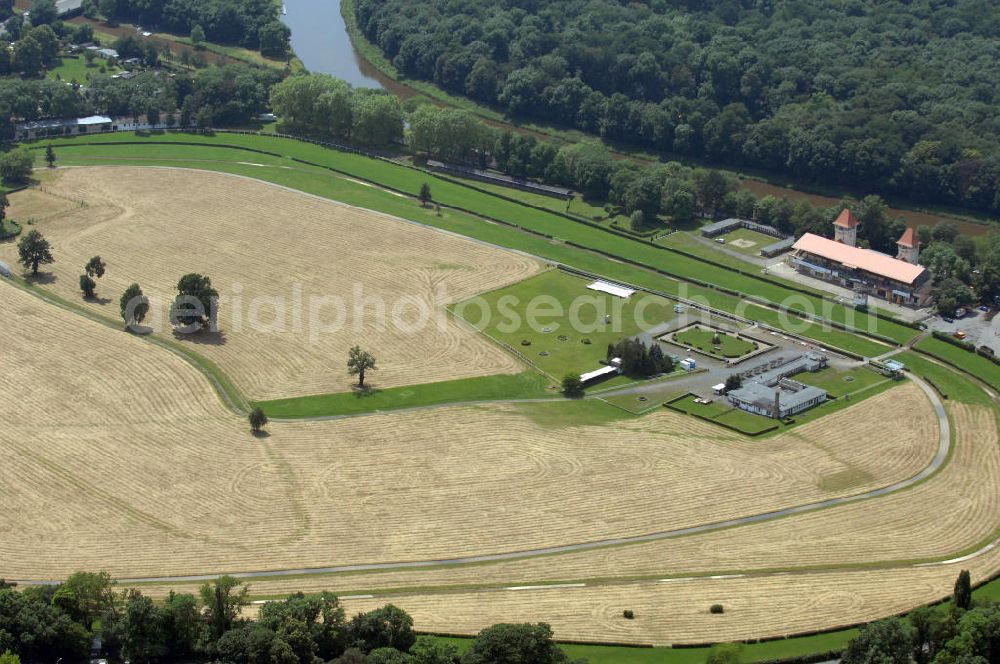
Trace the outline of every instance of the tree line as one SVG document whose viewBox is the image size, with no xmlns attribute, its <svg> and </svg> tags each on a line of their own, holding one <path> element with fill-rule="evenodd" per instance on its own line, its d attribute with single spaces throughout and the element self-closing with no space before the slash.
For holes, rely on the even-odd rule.
<svg viewBox="0 0 1000 664">
<path fill-rule="evenodd" d="M 547 624 L 497 624 L 481 631 L 463 655 L 453 645 L 414 633 L 412 616 L 390 604 L 348 618 L 336 595 L 326 592 L 308 596 L 301 593 L 261 604 L 256 620 L 242 616 L 249 603 L 249 587 L 228 575 L 203 585 L 197 594 L 171 592 L 159 602 L 135 589 L 119 587 L 107 573 L 77 572 L 58 585 L 27 587 L 19 591 L 0 580 L 0 663 L 86 662 L 95 636 L 100 638 L 101 652 L 113 660 L 140 664 L 199 661 L 213 661 L 229 664 L 477 664 L 563 664 L 570 660 L 552 640 L 552 631 Z"/>
<path fill-rule="evenodd" d="M 915 0 L 908 2 L 798 0 L 792 4 L 765 0 L 664 0 L 648 3 L 580 0 L 504 3 L 476 0 L 456 5 L 447 0 L 356 0 L 355 18 L 366 39 L 379 48 L 403 76 L 432 81 L 442 88 L 499 109 L 514 118 L 546 121 L 657 151 L 758 168 L 822 184 L 834 184 L 901 195 L 915 201 L 951 204 L 986 211 L 1000 211 L 999 70 L 991 64 L 1000 40 L 1000 21 L 989 0 Z"/>
</svg>

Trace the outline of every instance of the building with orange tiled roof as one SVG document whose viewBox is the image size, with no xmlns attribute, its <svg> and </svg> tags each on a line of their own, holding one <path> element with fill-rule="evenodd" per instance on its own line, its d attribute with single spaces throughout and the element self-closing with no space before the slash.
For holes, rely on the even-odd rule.
<svg viewBox="0 0 1000 664">
<path fill-rule="evenodd" d="M 787 262 L 799 272 L 865 294 L 908 306 L 923 306 L 930 301 L 931 275 L 927 269 L 917 264 L 920 244 L 913 230 L 909 228 L 897 242 L 898 254 L 896 258 L 876 251 L 855 246 L 857 222 L 847 209 L 833 222 L 838 238 L 833 240 L 809 233 L 805 234 L 794 244 Z"/>
</svg>

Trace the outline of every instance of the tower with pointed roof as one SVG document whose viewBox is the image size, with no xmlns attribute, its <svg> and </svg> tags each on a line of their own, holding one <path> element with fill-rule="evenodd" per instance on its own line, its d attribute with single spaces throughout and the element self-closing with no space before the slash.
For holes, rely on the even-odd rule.
<svg viewBox="0 0 1000 664">
<path fill-rule="evenodd" d="M 835 240 L 836 241 L 852 247 L 856 246 L 858 221 L 854 217 L 850 210 L 845 207 L 834 222 Z"/>
<path fill-rule="evenodd" d="M 916 265 L 918 264 L 920 244 L 913 228 L 908 228 L 897 242 L 897 259 Z"/>
</svg>

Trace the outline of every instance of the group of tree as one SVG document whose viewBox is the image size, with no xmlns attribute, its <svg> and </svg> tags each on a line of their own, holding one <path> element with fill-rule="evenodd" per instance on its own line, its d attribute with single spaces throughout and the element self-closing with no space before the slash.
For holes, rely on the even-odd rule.
<svg viewBox="0 0 1000 664">
<path fill-rule="evenodd" d="M 989 0 L 916 0 L 905 2 L 803 0 L 793 3 L 724 0 L 636 3 L 601 0 L 500 3 L 476 0 L 456 5 L 448 0 L 357 0 L 354 4 L 358 26 L 404 76 L 432 81 L 446 90 L 498 108 L 513 117 L 546 121 L 656 150 L 790 174 L 801 179 L 900 194 L 919 201 L 954 204 L 982 210 L 1000 211 L 1000 132 L 997 125 L 1000 83 L 1000 69 L 979 65 L 1000 44 L 1000 24 Z M 872 62 L 890 62 L 893 66 L 873 67 Z"/>
<path fill-rule="evenodd" d="M 625 375 L 637 377 L 648 377 L 664 373 L 668 373 L 673 370 L 673 360 L 664 354 L 657 342 L 648 346 L 641 340 L 633 338 L 627 338 L 615 344 L 609 344 L 607 350 L 607 362 L 617 358 L 621 360 L 620 368 Z"/>
<path fill-rule="evenodd" d="M 851 640 L 841 660 L 844 664 L 866 664 L 872 662 L 891 664 L 984 664 L 1000 661 L 1000 605 L 989 602 L 975 603 L 972 596 L 969 571 L 962 571 L 956 582 L 952 600 L 948 605 L 918 608 L 903 618 L 894 618 L 877 622 L 862 628 L 858 636 Z"/>
<path fill-rule="evenodd" d="M 79 117 L 94 114 L 137 117 L 145 115 L 163 117 L 167 125 L 209 127 L 245 124 L 269 108 L 269 93 L 272 86 L 283 78 L 282 72 L 273 68 L 236 63 L 223 66 L 211 66 L 192 72 L 183 71 L 167 77 L 157 70 L 143 71 L 126 80 L 98 73 L 90 74 L 88 80 L 76 82 L 72 85 L 49 79 L 0 78 L 0 138 L 13 139 L 15 123 L 54 117 Z M 4 44 L 0 41 L 0 73 L 3 73 Z M 18 164 L 23 173 L 25 161 Z"/>
<path fill-rule="evenodd" d="M 552 640 L 552 631 L 547 624 L 499 624 L 482 630 L 462 656 L 451 644 L 414 634 L 412 617 L 398 607 L 388 605 L 347 618 L 336 596 L 326 592 L 308 596 L 299 593 L 261 605 L 256 621 L 241 616 L 248 603 L 248 587 L 228 575 L 203 585 L 197 595 L 171 592 L 159 603 L 135 589 L 120 589 L 108 574 L 78 573 L 56 586 L 32 586 L 19 591 L 0 582 L 0 649 L 12 663 L 62 660 L 69 663 L 86 661 L 93 636 L 100 636 L 105 655 L 117 661 L 129 661 L 139 664 L 158 662 L 215 661 L 227 664 L 479 664 L 564 664 L 570 660 Z"/>
<path fill-rule="evenodd" d="M 100 256 L 93 256 L 84 267 L 84 274 L 80 275 L 79 282 L 80 288 L 86 298 L 94 298 L 96 286 L 95 278 L 102 278 L 106 270 L 106 265 Z"/>
<path fill-rule="evenodd" d="M 386 91 L 356 88 L 343 81 L 324 74 L 300 74 L 290 76 L 272 87 L 270 94 L 270 104 L 273 111 L 282 118 L 283 125 L 290 131 L 329 139 L 379 147 L 393 146 L 402 142 L 404 127 L 404 110 L 399 99 Z"/>
<path fill-rule="evenodd" d="M 288 29 L 279 19 L 279 6 L 269 0 L 148 0 L 83 0 L 83 13 L 91 17 L 102 16 L 110 22 L 127 21 L 180 34 L 191 34 L 193 42 L 199 36 L 198 42 L 206 40 L 223 44 L 235 44 L 252 49 L 258 49 L 266 55 L 284 58 L 288 51 L 290 34 Z"/>
</svg>

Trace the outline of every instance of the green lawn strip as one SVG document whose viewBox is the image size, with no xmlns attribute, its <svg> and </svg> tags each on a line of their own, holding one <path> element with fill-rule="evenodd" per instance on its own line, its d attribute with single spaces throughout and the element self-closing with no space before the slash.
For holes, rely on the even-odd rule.
<svg viewBox="0 0 1000 664">
<path fill-rule="evenodd" d="M 240 391 L 219 367 L 181 342 L 156 334 L 138 336 L 173 352 L 189 362 L 204 375 L 227 407 L 241 415 L 249 410 L 247 402 Z M 66 299 L 46 289 L 28 284 L 20 276 L 9 280 L 17 287 L 49 303 L 126 334 L 121 320 L 98 313 L 80 304 Z"/>
<path fill-rule="evenodd" d="M 750 270 L 754 268 L 754 264 L 712 247 L 707 246 L 696 238 L 692 234 L 685 231 L 679 231 L 660 238 L 655 242 L 659 245 L 683 251 L 719 263 L 725 264 L 735 269 Z"/>
<path fill-rule="evenodd" d="M 882 335 L 902 344 L 914 336 L 914 329 L 884 320 L 880 320 L 828 300 L 790 290 L 777 283 L 754 278 L 756 267 L 744 273 L 719 268 L 694 257 L 667 251 L 634 239 L 603 231 L 596 228 L 460 185 L 426 172 L 356 154 L 331 150 L 317 145 L 277 137 L 220 133 L 213 136 L 194 134 L 167 133 L 150 136 L 151 141 L 214 143 L 261 149 L 350 172 L 356 176 L 416 196 L 424 182 L 431 183 L 434 200 L 442 204 L 462 208 L 477 214 L 505 220 L 538 233 L 573 242 L 583 247 L 622 257 L 648 267 L 663 270 L 684 279 L 691 279 L 754 296 L 827 318 L 835 322 Z M 69 144 L 81 142 L 143 140 L 128 132 L 79 138 L 61 139 Z"/>
<path fill-rule="evenodd" d="M 950 400 L 973 405 L 992 406 L 993 402 L 983 390 L 964 375 L 947 366 L 943 366 L 914 351 L 905 351 L 892 357 L 905 364 L 908 370 L 927 380 Z"/>
<path fill-rule="evenodd" d="M 552 383 L 532 370 L 517 374 L 488 376 L 393 388 L 378 389 L 365 393 L 350 392 L 255 402 L 251 405 L 261 407 L 270 419 L 294 419 L 336 415 L 348 415 L 460 402 L 537 398 L 561 396 L 548 388 Z"/>
<path fill-rule="evenodd" d="M 954 366 L 981 380 L 988 385 L 995 389 L 1000 390 L 1000 365 L 995 364 L 989 359 L 946 342 L 932 337 L 927 337 L 915 344 L 916 349 Z"/>
<path fill-rule="evenodd" d="M 544 428 L 561 428 L 583 426 L 600 426 L 632 419 L 634 416 L 614 406 L 595 399 L 579 400 L 558 400 L 535 403 L 528 402 L 511 404 L 519 414 L 529 418 L 537 425 Z"/>
<path fill-rule="evenodd" d="M 890 348 L 872 340 L 816 322 L 742 301 L 718 291 L 684 283 L 603 257 L 578 250 L 497 224 L 484 223 L 481 219 L 453 210 L 445 210 L 441 217 L 409 200 L 333 176 L 329 173 L 296 164 L 294 168 L 269 155 L 236 153 L 237 160 L 233 161 L 232 149 L 226 148 L 150 145 L 87 145 L 77 139 L 76 145 L 86 145 L 86 150 L 59 151 L 60 165 L 81 165 L 110 164 L 199 168 L 252 177 L 317 195 L 388 213 L 494 244 L 523 251 L 628 283 L 665 292 L 676 297 L 694 298 L 709 306 L 742 315 L 774 327 L 788 329 L 830 346 L 872 356 L 886 352 Z M 161 149 L 172 158 L 182 158 L 185 154 L 192 160 L 188 162 L 155 159 Z M 251 164 L 274 165 L 278 168 L 260 168 Z M 101 136 L 124 140 L 117 134 Z"/>
</svg>

